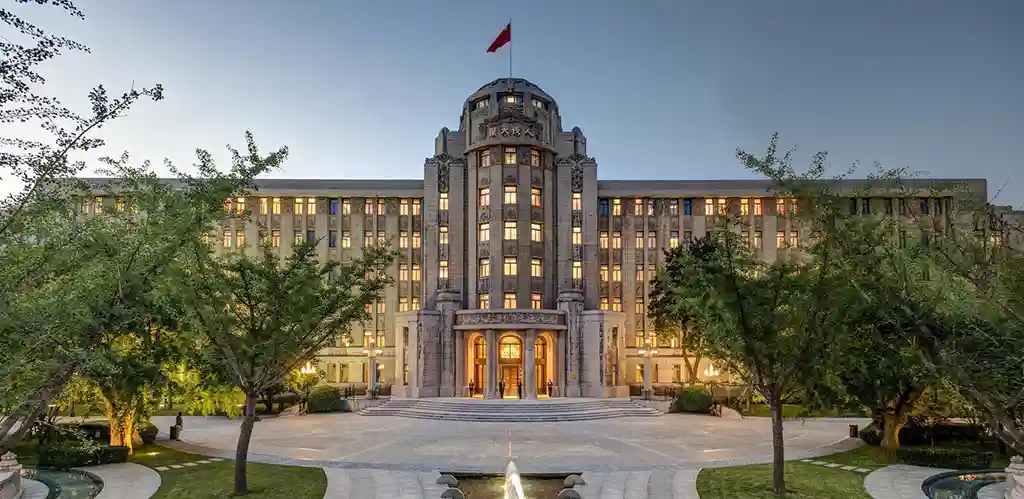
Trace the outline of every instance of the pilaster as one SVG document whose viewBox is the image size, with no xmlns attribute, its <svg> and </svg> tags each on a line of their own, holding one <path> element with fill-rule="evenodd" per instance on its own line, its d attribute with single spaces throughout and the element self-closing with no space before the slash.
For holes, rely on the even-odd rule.
<svg viewBox="0 0 1024 499">
<path fill-rule="evenodd" d="M 460 307 L 461 302 L 460 294 L 457 290 L 439 290 L 434 303 L 439 313 L 439 334 L 440 366 L 439 397 L 453 397 L 457 395 L 457 363 L 455 330 L 454 329 L 456 312 Z"/>
<path fill-rule="evenodd" d="M 537 391 L 535 375 L 535 353 L 537 333 L 535 329 L 530 329 L 526 332 L 523 351 L 524 367 L 523 379 L 524 391 L 524 398 L 529 399 L 537 399 Z"/>
<path fill-rule="evenodd" d="M 563 384 L 561 392 L 567 397 L 583 397 L 582 361 L 583 333 L 581 318 L 584 306 L 584 298 L 582 293 L 575 291 L 562 291 L 558 298 L 558 309 L 567 312 L 566 320 L 565 343 L 565 364 Z"/>
</svg>

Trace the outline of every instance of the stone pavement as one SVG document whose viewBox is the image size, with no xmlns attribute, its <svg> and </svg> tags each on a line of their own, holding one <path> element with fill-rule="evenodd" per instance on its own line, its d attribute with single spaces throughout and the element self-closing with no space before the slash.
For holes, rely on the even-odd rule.
<svg viewBox="0 0 1024 499">
<path fill-rule="evenodd" d="M 890 465 L 869 474 L 865 479 L 864 487 L 874 499 L 927 499 L 921 488 L 923 481 L 931 476 L 950 471 L 946 469 L 933 468 L 904 465 Z"/>
<path fill-rule="evenodd" d="M 95 499 L 148 499 L 156 493 L 160 486 L 161 480 L 159 473 L 147 467 L 133 463 L 118 463 L 105 465 L 79 468 L 101 478 L 104 484 L 102 489 Z"/>
</svg>

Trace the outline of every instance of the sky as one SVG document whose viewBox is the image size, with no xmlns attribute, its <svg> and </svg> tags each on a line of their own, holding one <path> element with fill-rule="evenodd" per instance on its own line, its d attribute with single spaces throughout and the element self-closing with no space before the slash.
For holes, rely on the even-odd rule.
<svg viewBox="0 0 1024 499">
<path fill-rule="evenodd" d="M 565 130 L 578 125 L 588 137 L 588 153 L 598 159 L 600 179 L 714 179 L 757 178 L 734 159 L 737 148 L 761 152 L 776 131 L 784 147 L 797 147 L 801 164 L 817 151 L 826 149 L 836 174 L 860 160 L 865 174 L 876 160 L 888 168 L 905 167 L 931 177 L 987 178 L 996 203 L 1024 206 L 1024 166 L 1015 148 L 1024 136 L 1024 2 L 1017 0 L 701 0 L 524 0 L 520 1 L 390 0 L 77 0 L 87 19 L 78 21 L 48 7 L 15 6 L 29 21 L 89 45 L 91 53 L 65 55 L 43 68 L 49 80 L 43 92 L 80 107 L 89 88 L 102 82 L 111 92 L 160 83 L 166 87 L 164 102 L 141 104 L 101 132 L 109 147 L 86 158 L 129 151 L 134 159 L 169 160 L 187 169 L 199 147 L 225 159 L 224 144 L 244 146 L 244 130 L 251 130 L 266 151 L 287 144 L 292 154 L 272 178 L 421 178 L 424 158 L 433 154 L 433 140 L 443 126 L 456 130 L 463 100 L 483 84 L 508 74 L 508 46 L 491 55 L 484 50 L 512 18 L 513 76 L 527 78 L 558 100 Z"/>
</svg>

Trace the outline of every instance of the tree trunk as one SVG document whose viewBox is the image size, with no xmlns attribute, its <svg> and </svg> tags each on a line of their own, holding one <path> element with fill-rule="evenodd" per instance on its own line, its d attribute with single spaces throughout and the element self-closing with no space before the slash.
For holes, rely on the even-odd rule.
<svg viewBox="0 0 1024 499">
<path fill-rule="evenodd" d="M 107 404 L 107 415 L 109 423 L 110 433 L 110 438 L 109 445 L 114 446 L 123 446 L 127 447 L 129 451 L 129 455 L 133 454 L 134 447 L 135 423 L 136 412 L 135 407 L 134 400 L 123 401 L 119 401 L 115 399 L 108 399 Z"/>
<path fill-rule="evenodd" d="M 776 394 L 771 394 L 768 401 L 770 407 L 772 423 L 772 442 L 773 450 L 772 473 L 772 489 L 774 494 L 778 495 L 782 495 L 786 492 L 784 473 L 785 469 L 784 454 L 783 422 L 782 403 L 781 397 Z"/>
<path fill-rule="evenodd" d="M 245 412 L 242 424 L 236 450 L 234 473 L 234 495 L 243 495 L 248 493 L 246 469 L 248 451 L 255 421 L 255 410 L 257 399 L 257 394 L 252 391 L 246 391 Z"/>
<path fill-rule="evenodd" d="M 883 439 L 880 446 L 888 453 L 893 453 L 900 447 L 899 436 L 899 432 L 908 420 L 908 415 L 909 409 L 903 408 L 893 409 L 895 408 L 886 408 L 882 415 L 883 423 Z"/>
<path fill-rule="evenodd" d="M 26 402 L 5 417 L 0 425 L 0 455 L 5 454 L 17 445 L 52 401 L 63 391 L 75 372 L 76 365 L 65 365 L 59 372 L 55 374 L 49 385 L 44 388 L 39 389 L 31 401 Z M 19 425 L 18 429 L 14 429 L 14 425 Z"/>
</svg>

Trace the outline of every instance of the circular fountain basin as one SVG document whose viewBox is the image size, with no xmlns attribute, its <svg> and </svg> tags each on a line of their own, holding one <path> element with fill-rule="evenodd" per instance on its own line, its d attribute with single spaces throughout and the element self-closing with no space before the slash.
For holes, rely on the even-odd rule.
<svg viewBox="0 0 1024 499">
<path fill-rule="evenodd" d="M 929 499 L 977 499 L 979 490 L 985 486 L 1004 481 L 1006 477 L 1004 470 L 992 469 L 966 472 L 957 471 L 938 474 L 928 478 L 922 484 L 922 490 Z"/>
<path fill-rule="evenodd" d="M 90 499 L 96 497 L 102 489 L 104 483 L 97 476 L 83 471 L 75 470 L 66 471 L 46 468 L 35 468 L 25 467 L 23 471 L 23 477 L 46 484 L 50 491 L 45 499 Z"/>
</svg>

